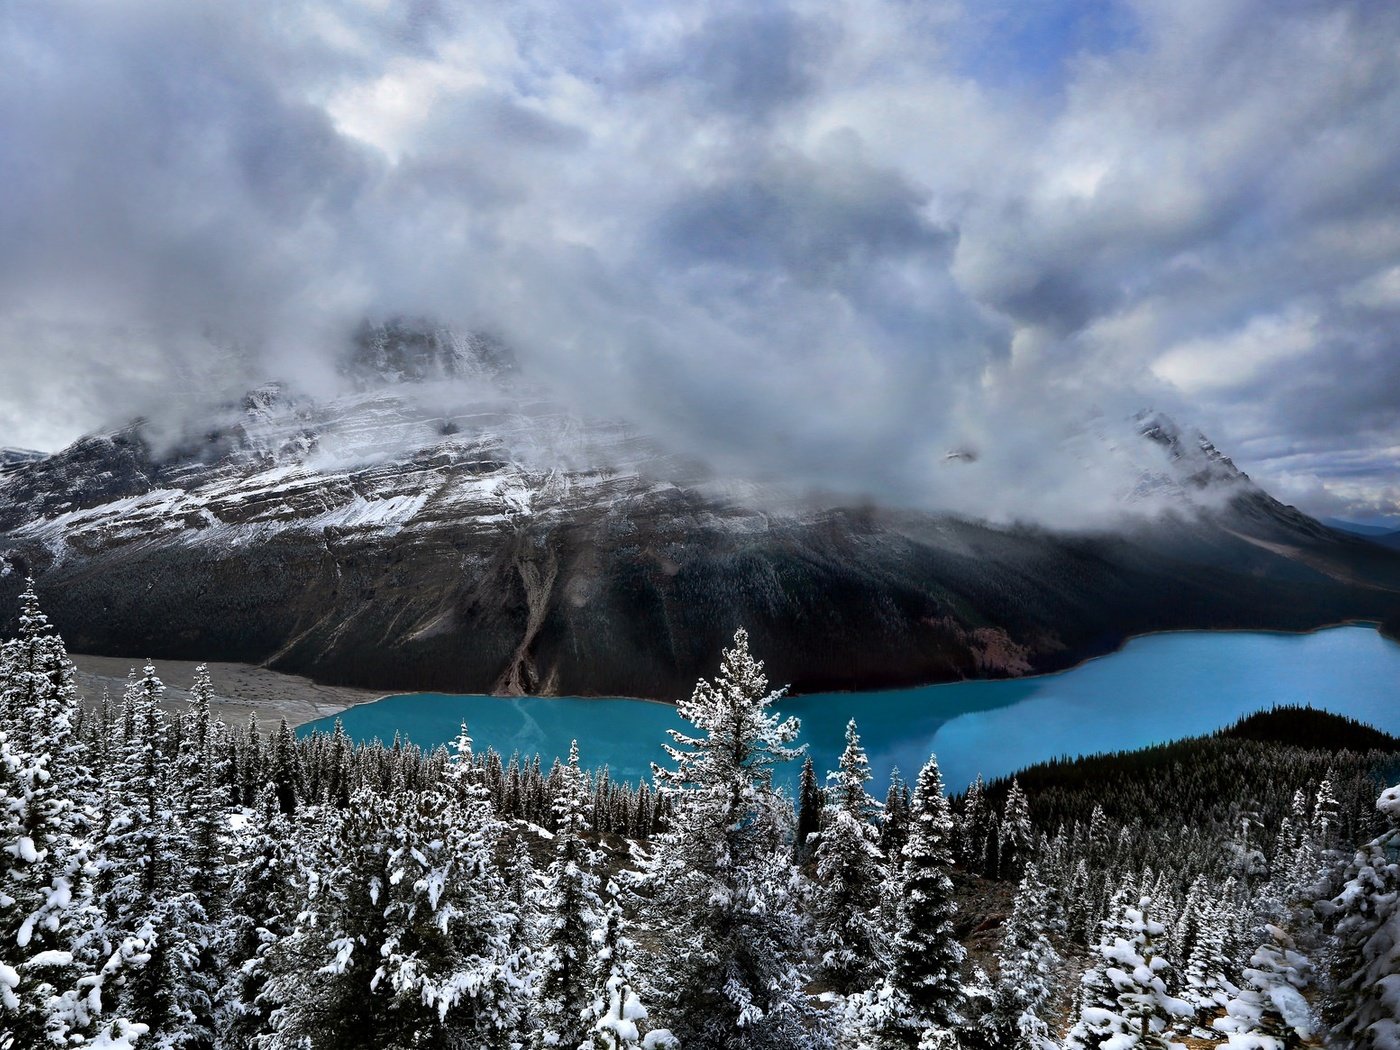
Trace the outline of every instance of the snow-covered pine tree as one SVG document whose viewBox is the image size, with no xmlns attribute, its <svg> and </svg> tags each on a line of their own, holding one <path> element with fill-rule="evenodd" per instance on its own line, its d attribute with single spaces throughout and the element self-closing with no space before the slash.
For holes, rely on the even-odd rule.
<svg viewBox="0 0 1400 1050">
<path fill-rule="evenodd" d="M 908 786 L 901 776 L 897 766 L 891 770 L 891 777 L 881 818 L 879 844 L 888 864 L 897 868 L 902 862 L 902 850 L 908 839 L 908 834 L 912 799 Z"/>
<path fill-rule="evenodd" d="M 1233 919 L 1232 904 L 1211 891 L 1202 876 L 1194 883 L 1186 908 L 1194 929 L 1186 959 L 1180 997 L 1193 1011 L 1187 1023 L 1193 1035 L 1208 1039 L 1212 1033 L 1208 1026 L 1216 1016 L 1238 992 L 1228 975 L 1232 968 L 1229 947 Z"/>
<path fill-rule="evenodd" d="M 961 815 L 956 824 L 954 847 L 956 860 L 967 870 L 981 872 L 985 863 L 986 847 L 989 829 L 990 810 L 983 779 L 980 772 L 968 789 L 964 799 Z"/>
<path fill-rule="evenodd" d="M 516 951 L 531 955 L 538 944 L 538 934 L 541 888 L 525 834 L 517 835 L 509 853 L 505 874 L 513 919 L 512 944 Z"/>
<path fill-rule="evenodd" d="M 1214 892 L 1209 879 L 1203 874 L 1198 874 L 1192 881 L 1187 891 L 1178 920 L 1168 931 L 1168 954 L 1174 965 L 1184 967 L 1190 958 L 1203 923 L 1209 917 L 1215 901 Z"/>
<path fill-rule="evenodd" d="M 1018 889 L 1011 913 L 1003 928 L 1001 942 L 997 953 L 998 971 L 992 986 L 988 1006 L 979 1023 L 989 1045 L 1008 1050 L 1046 1050 L 1052 1043 L 1048 1019 L 1056 991 L 1054 983 L 1061 959 L 1045 933 L 1050 924 L 1048 891 L 1034 863 L 1028 863 Z"/>
<path fill-rule="evenodd" d="M 1338 947 L 1332 967 L 1335 990 L 1328 1001 L 1328 1011 L 1334 1022 L 1334 1037 L 1357 1050 L 1395 1050 L 1400 1047 L 1400 784 L 1382 791 L 1375 805 L 1388 826 L 1385 830 L 1358 850 L 1345 872 L 1343 887 L 1337 897 L 1320 907 L 1333 923 Z"/>
<path fill-rule="evenodd" d="M 272 742 L 270 767 L 267 774 L 276 791 L 278 799 L 284 813 L 293 813 L 304 794 L 302 771 L 294 734 L 285 718 L 282 718 Z"/>
<path fill-rule="evenodd" d="M 21 597 L 19 636 L 0 647 L 0 861 L 0 1046 L 14 1047 L 67 1046 L 105 1039 L 116 1045 L 142 1031 L 117 1015 L 109 988 L 123 960 L 104 951 L 103 917 L 94 896 L 93 822 L 90 794 L 91 775 L 81 765 L 80 742 L 73 731 L 79 706 L 73 683 L 74 672 L 60 637 L 52 630 L 29 580 Z"/>
<path fill-rule="evenodd" d="M 1028 800 L 1017 779 L 1013 777 L 1004 806 L 999 828 L 999 875 L 1004 878 L 1017 876 L 1021 868 L 1033 851 L 1035 840 Z"/>
<path fill-rule="evenodd" d="M 257 804 L 262 788 L 266 781 L 264 766 L 264 746 L 260 728 L 255 711 L 250 711 L 243 733 L 243 744 L 238 771 L 238 778 L 241 789 L 239 802 L 244 806 L 253 807 Z"/>
<path fill-rule="evenodd" d="M 598 893 L 597 854 L 583 838 L 590 829 L 584 812 L 588 802 L 585 779 L 579 764 L 577 741 L 572 742 L 567 765 L 560 767 L 553 801 L 554 855 L 547 874 L 543 906 L 545 933 L 539 960 L 540 982 L 537 1015 L 545 1045 L 574 1049 L 588 1038 L 587 1008 L 590 1001 L 590 954 L 593 931 L 601 919 L 602 904 Z"/>
<path fill-rule="evenodd" d="M 330 742 L 326 789 L 326 799 L 337 808 L 344 809 L 347 805 L 356 785 L 352 782 L 352 761 L 354 748 L 345 731 L 341 720 L 336 718 Z"/>
<path fill-rule="evenodd" d="M 855 1007 L 852 1024 L 860 1031 L 863 1044 L 874 1047 L 916 1047 L 926 1040 L 937 1041 L 949 1037 L 963 1023 L 960 969 L 965 952 L 953 933 L 954 893 L 950 876 L 955 820 L 946 797 L 936 757 L 931 755 L 917 778 L 912 803 L 910 830 L 898 883 L 898 925 L 892 941 L 890 975 Z"/>
<path fill-rule="evenodd" d="M 1151 899 L 1143 897 L 1135 901 L 1120 892 L 1103 927 L 1103 934 L 1092 950 L 1096 960 L 1081 982 L 1078 1019 L 1065 1039 L 1065 1050 L 1184 1050 L 1184 1045 L 1173 1041 L 1169 1033 L 1175 1022 L 1191 1013 L 1188 1005 L 1168 993 L 1169 963 L 1156 949 L 1166 930 L 1150 917 Z"/>
<path fill-rule="evenodd" d="M 680 1046 L 668 1030 L 656 1028 L 644 1032 L 649 1015 L 638 994 L 638 984 L 632 963 L 633 944 L 623 933 L 623 911 L 617 902 L 620 895 L 619 886 L 611 883 L 608 888 L 609 903 L 605 906 L 601 921 L 594 933 L 594 993 L 587 1015 L 592 1031 L 592 1047 L 596 1050 L 671 1050 Z"/>
<path fill-rule="evenodd" d="M 212 918 L 224 904 L 225 863 L 221 831 L 224 820 L 222 797 L 218 784 L 218 727 L 211 717 L 212 684 L 206 664 L 195 669 L 179 752 L 179 791 L 183 820 L 189 836 L 184 858 L 189 886 Z"/>
<path fill-rule="evenodd" d="M 812 758 L 808 755 L 804 757 L 799 778 L 797 820 L 794 841 L 794 852 L 798 863 L 804 862 L 811 854 L 816 845 L 813 836 L 819 833 L 824 805 L 823 793 L 819 785 Z"/>
<path fill-rule="evenodd" d="M 1264 927 L 1265 939 L 1241 974 L 1240 989 L 1225 1005 L 1225 1015 L 1213 1021 L 1214 1029 L 1228 1036 L 1225 1045 L 1234 1050 L 1294 1050 L 1309 1041 L 1315 1030 L 1313 1013 L 1302 991 L 1311 983 L 1311 962 L 1296 950 L 1291 937 L 1280 927 L 1271 924 Z"/>
<path fill-rule="evenodd" d="M 711 1050 L 760 1050 L 811 1046 L 813 1014 L 804 990 L 803 960 L 806 931 L 797 905 L 800 878 L 791 861 L 792 807 L 773 783 L 774 768 L 802 754 L 791 746 L 799 731 L 796 719 L 782 719 L 770 709 L 783 692 L 770 690 L 760 662 L 749 653 L 747 633 L 739 629 L 714 681 L 701 681 L 678 713 L 699 732 L 671 731 L 673 743 L 666 748 L 675 767 L 652 769 L 673 808 L 668 830 L 655 839 L 642 892 L 647 894 L 653 935 L 645 967 L 648 1001 L 666 1005 L 663 1019 L 684 1045 Z"/>
<path fill-rule="evenodd" d="M 1327 776 L 1319 783 L 1314 802 L 1311 826 L 1314 847 L 1320 854 L 1334 848 L 1339 827 L 1339 804 L 1333 786 L 1334 772 L 1330 769 Z"/>
<path fill-rule="evenodd" d="M 879 806 L 865 788 L 871 778 L 868 759 L 861 745 L 854 719 L 846 728 L 846 746 L 840 758 L 838 770 L 829 775 L 826 813 L 816 853 L 817 879 L 812 891 L 816 946 L 823 976 L 836 992 L 846 995 L 869 986 L 884 968 L 885 938 L 879 922 L 880 891 L 885 874 L 884 858 L 877 844 L 879 833 L 873 821 Z"/>
<path fill-rule="evenodd" d="M 255 1045 L 254 1039 L 269 1029 L 273 1005 L 262 993 L 269 979 L 268 960 L 279 941 L 292 931 L 298 909 L 297 889 L 304 884 L 304 874 L 300 869 L 301 852 L 292 825 L 281 810 L 274 787 L 266 785 L 252 819 L 242 822 L 234 841 L 235 864 L 228 905 L 227 953 L 231 964 L 218 997 L 218 1050 L 238 1050 Z"/>
</svg>

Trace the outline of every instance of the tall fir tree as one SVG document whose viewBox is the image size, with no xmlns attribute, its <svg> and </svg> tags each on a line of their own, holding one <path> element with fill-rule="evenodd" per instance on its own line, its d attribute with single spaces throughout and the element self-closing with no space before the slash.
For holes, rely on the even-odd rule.
<svg viewBox="0 0 1400 1050">
<path fill-rule="evenodd" d="M 86 1045 L 87 1041 L 123 1043 L 144 1031 L 117 1013 L 113 986 L 122 976 L 123 963 L 140 959 L 107 951 L 110 936 L 93 887 L 99 864 L 92 840 L 94 821 L 91 774 L 82 766 L 81 743 L 74 729 L 79 709 L 72 665 L 61 640 L 42 611 L 31 578 L 20 598 L 20 634 L 0 647 L 0 1028 L 10 1047 Z"/>
<path fill-rule="evenodd" d="M 1334 990 L 1327 1003 L 1336 1038 L 1361 1050 L 1391 1050 L 1400 1045 L 1400 784 L 1383 790 L 1375 805 L 1387 827 L 1358 850 L 1346 870 L 1341 892 L 1323 907 L 1333 927 L 1337 944 L 1332 965 Z"/>
<path fill-rule="evenodd" d="M 845 745 L 837 770 L 830 775 L 826 794 L 828 803 L 816 856 L 816 883 L 813 890 L 813 910 L 817 949 L 823 975 L 832 988 L 843 995 L 867 988 L 884 968 L 886 945 L 879 919 L 880 893 L 885 874 L 883 857 L 878 846 L 879 833 L 874 822 L 879 806 L 866 788 L 871 778 L 868 758 L 860 742 L 855 720 L 848 722 Z"/>
<path fill-rule="evenodd" d="M 799 876 L 791 861 L 792 807 L 772 781 L 775 768 L 802 754 L 791 746 L 799 731 L 796 719 L 783 719 L 770 710 L 783 693 L 769 690 L 762 664 L 750 654 L 746 632 L 739 629 L 714 681 L 700 681 L 691 697 L 679 705 L 679 714 L 698 731 L 671 730 L 670 768 L 654 767 L 654 775 L 674 807 L 669 829 L 654 842 L 645 885 L 655 936 L 645 968 L 649 1000 L 667 1004 L 663 1020 L 683 1045 L 728 1050 L 804 1047 L 813 1044 L 814 1013 L 805 993 L 802 968 L 806 931 L 798 905 Z"/>
<path fill-rule="evenodd" d="M 1078 1018 L 1065 1040 L 1065 1050 L 1184 1050 L 1184 1044 L 1173 1041 L 1171 1033 L 1180 1020 L 1190 1015 L 1190 1007 L 1169 993 L 1170 965 L 1156 947 L 1164 940 L 1165 928 L 1151 917 L 1151 898 L 1133 899 L 1129 892 L 1120 892 L 1093 952 L 1096 961 L 1082 980 Z"/>
<path fill-rule="evenodd" d="M 1019 885 L 1011 913 L 1004 926 L 997 954 L 998 967 L 987 1010 L 980 1026 L 986 1034 L 990 1045 L 1008 1050 L 1045 1050 L 1052 1045 L 1050 1024 L 1056 976 L 1061 960 L 1045 932 L 1051 926 L 1049 892 L 1034 863 L 1029 863 Z"/>
<path fill-rule="evenodd" d="M 804 758 L 799 777 L 797 807 L 797 820 L 794 839 L 794 853 L 799 862 L 805 861 L 815 849 L 815 836 L 819 833 L 824 805 L 824 799 L 811 756 L 807 754 Z"/>
<path fill-rule="evenodd" d="M 553 803 L 554 855 L 547 874 L 543 903 L 545 932 L 540 957 L 540 987 L 538 1017 L 544 1045 L 573 1048 L 588 1039 L 587 1011 L 591 992 L 590 958 L 592 935 L 601 918 L 602 904 L 598 893 L 597 854 L 584 839 L 590 828 L 585 816 L 586 788 L 576 741 L 572 743 L 567 764 L 561 767 Z"/>
<path fill-rule="evenodd" d="M 949 1038 L 964 1022 L 960 968 L 966 952 L 954 935 L 954 891 L 950 875 L 955 821 L 946 796 L 936 757 L 931 756 L 917 777 L 912 803 L 910 830 L 898 883 L 898 924 L 894 933 L 889 976 L 856 1005 L 855 1025 L 866 1044 L 876 1047 L 917 1047 L 924 1041 L 940 1042 Z"/>
</svg>

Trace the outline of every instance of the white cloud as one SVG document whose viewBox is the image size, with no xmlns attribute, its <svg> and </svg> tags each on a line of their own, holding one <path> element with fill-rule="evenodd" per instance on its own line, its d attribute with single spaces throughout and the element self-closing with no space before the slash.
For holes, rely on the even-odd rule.
<svg viewBox="0 0 1400 1050">
<path fill-rule="evenodd" d="M 1153 374 L 1190 394 L 1222 388 L 1236 387 L 1258 379 L 1262 371 L 1315 350 L 1318 344 L 1318 317 L 1303 310 L 1288 314 L 1253 318 L 1241 328 L 1221 336 L 1195 338 L 1169 348 L 1151 364 Z"/>
<path fill-rule="evenodd" d="M 587 410 L 630 417 L 727 467 L 920 505 L 1059 518 L 1114 487 L 1097 469 L 1067 465 L 1060 436 L 1086 418 L 1156 404 L 1200 422 L 1255 475 L 1309 491 L 1383 492 L 1379 465 L 1357 474 L 1340 450 L 1391 447 L 1400 437 L 1400 325 L 1400 217 L 1397 213 L 1400 8 L 1358 0 L 1279 5 L 1263 0 L 1131 0 L 1114 13 L 1129 28 L 1084 49 L 1052 28 L 1002 55 L 990 26 L 1022 24 L 985 7 L 881 1 L 563 5 L 554 0 L 438 6 L 421 0 L 203 7 L 151 0 L 116 7 L 86 0 L 20 1 L 0 26 L 0 252 L 0 443 L 51 444 L 159 398 L 162 369 L 178 367 L 215 389 L 240 377 L 212 361 L 206 332 L 308 382 L 327 371 L 327 350 L 363 312 L 417 312 L 500 331 Z M 983 451 L 978 471 L 929 470 L 949 448 L 975 441 Z M 99 333 L 143 333 L 141 348 Z M 1305 467 L 1278 457 L 1313 450 Z"/>
</svg>

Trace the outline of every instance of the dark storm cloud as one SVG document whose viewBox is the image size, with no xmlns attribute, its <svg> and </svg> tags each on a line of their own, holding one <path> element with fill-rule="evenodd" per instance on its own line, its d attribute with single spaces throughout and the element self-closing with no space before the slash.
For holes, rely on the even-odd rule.
<svg viewBox="0 0 1400 1050">
<path fill-rule="evenodd" d="M 815 8 L 801 3 L 626 5 L 371 3 L 111 4 L 24 1 L 0 25 L 0 442 L 52 446 L 153 404 L 198 403 L 274 372 L 311 386 L 328 382 L 333 351 L 365 313 L 419 313 L 503 333 L 530 367 L 593 412 L 626 416 L 733 471 L 965 512 L 1072 522 L 1109 513 L 1129 474 L 1067 450 L 1088 419 L 1115 420 L 1149 403 L 1201 424 L 1262 481 L 1320 511 L 1394 514 L 1400 494 L 1400 323 L 1400 8 L 1366 0 L 1177 0 L 1012 6 L 848 0 Z M 975 467 L 947 468 L 946 451 L 977 447 Z"/>
</svg>

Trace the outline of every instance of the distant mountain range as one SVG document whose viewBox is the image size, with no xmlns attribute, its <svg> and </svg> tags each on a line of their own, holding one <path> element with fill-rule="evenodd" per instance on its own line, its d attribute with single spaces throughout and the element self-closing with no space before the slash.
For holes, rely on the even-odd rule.
<svg viewBox="0 0 1400 1050">
<path fill-rule="evenodd" d="M 528 389 L 499 345 L 422 326 L 366 327 L 346 365 L 351 393 L 317 402 L 272 385 L 255 390 L 196 437 L 163 446 L 144 423 L 83 439 L 53 456 L 4 455 L 0 476 L 0 616 L 9 616 L 24 573 L 37 576 L 47 609 L 78 653 L 250 661 L 332 682 L 374 688 L 675 698 L 688 691 L 738 625 L 746 626 L 773 679 L 805 692 L 1052 671 L 1114 648 L 1134 633 L 1177 628 L 1308 628 L 1356 617 L 1400 624 L 1400 552 L 1326 525 L 1271 498 L 1204 438 L 1151 414 L 1138 421 L 1147 463 L 1141 484 L 1181 509 L 1113 531 L 1067 533 L 883 508 L 821 506 L 716 478 L 620 424 L 582 420 Z"/>
<path fill-rule="evenodd" d="M 1372 542 L 1400 551 L 1400 531 L 1381 526 L 1366 525 L 1333 518 L 1322 519 L 1324 523 L 1336 529 L 1366 538 Z"/>
</svg>

